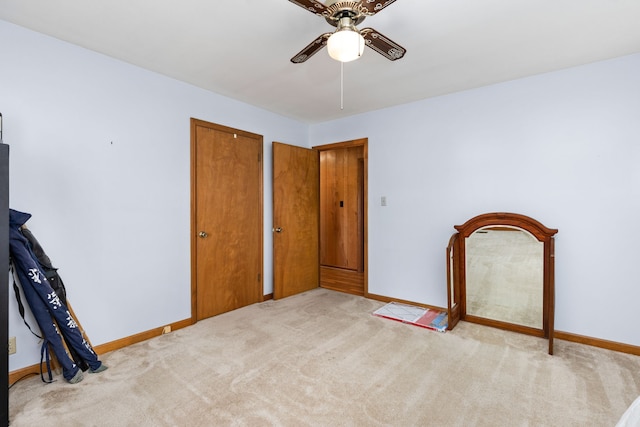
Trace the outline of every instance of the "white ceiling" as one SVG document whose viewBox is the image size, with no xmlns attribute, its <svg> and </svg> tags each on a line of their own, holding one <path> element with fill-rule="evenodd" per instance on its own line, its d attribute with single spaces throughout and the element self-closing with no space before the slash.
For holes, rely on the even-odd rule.
<svg viewBox="0 0 640 427">
<path fill-rule="evenodd" d="M 440 95 L 629 54 L 640 52 L 640 0 L 397 0 L 379 13 L 366 19 L 358 28 L 372 27 L 407 49 L 405 57 L 393 63 L 368 48 L 361 59 L 344 65 L 344 109 L 340 109 L 340 63 L 329 58 L 325 48 L 302 64 L 292 64 L 289 59 L 321 34 L 335 29 L 323 19 L 286 0 L 4 0 L 0 0 L 0 19 L 5 20 L 226 96 L 308 123 L 316 123 Z"/>
</svg>

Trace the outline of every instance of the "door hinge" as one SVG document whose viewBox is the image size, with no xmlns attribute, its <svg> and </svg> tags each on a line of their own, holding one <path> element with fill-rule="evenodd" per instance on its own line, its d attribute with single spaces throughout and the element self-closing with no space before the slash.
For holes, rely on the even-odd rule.
<svg viewBox="0 0 640 427">
<path fill-rule="evenodd" d="M 259 272 L 257 275 L 257 281 L 260 282 L 261 280 L 261 275 Z"/>
</svg>

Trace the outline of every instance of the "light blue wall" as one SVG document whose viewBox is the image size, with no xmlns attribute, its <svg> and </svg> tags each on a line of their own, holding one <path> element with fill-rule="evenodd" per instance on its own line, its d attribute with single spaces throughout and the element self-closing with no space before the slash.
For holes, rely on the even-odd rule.
<svg viewBox="0 0 640 427">
<path fill-rule="evenodd" d="M 369 137 L 369 292 L 435 305 L 446 305 L 444 248 L 455 226 L 478 214 L 493 211 L 510 211 L 526 214 L 558 230 L 556 251 L 557 329 L 640 346 L 637 309 L 640 292 L 635 266 L 640 258 L 640 248 L 634 243 L 640 236 L 640 119 L 640 55 L 636 55 L 436 98 L 322 124 L 310 126 L 0 21 L 0 109 L 4 117 L 4 141 L 11 145 L 11 206 L 35 215 L 28 225 L 46 248 L 65 281 L 75 311 L 94 344 L 102 344 L 190 317 L 190 184 L 189 119 L 193 117 L 264 135 L 265 294 L 272 293 L 271 218 L 271 141 L 310 146 Z M 18 354 L 10 356 L 10 371 L 39 362 L 39 345 L 22 323 L 10 291 L 10 335 L 18 338 Z M 388 207 L 380 207 L 380 196 L 387 196 Z"/>
<path fill-rule="evenodd" d="M 369 292 L 446 307 L 445 247 L 456 226 L 479 214 L 498 211 L 526 214 L 559 231 L 556 238 L 556 329 L 640 346 L 638 303 L 640 299 L 640 280 L 636 269 L 640 261 L 640 133 L 640 55 L 635 55 L 435 98 L 326 123 L 310 126 L 310 144 L 315 145 L 369 136 Z M 380 207 L 380 196 L 387 196 L 388 206 Z"/>
<path fill-rule="evenodd" d="M 95 346 L 190 317 L 190 117 L 196 118 L 264 135 L 264 294 L 272 293 L 272 265 L 271 142 L 276 141 L 306 146 L 308 141 L 307 125 L 112 59 L 31 31 L 0 21 L 0 109 L 4 117 L 4 142 L 11 145 L 10 174 L 10 199 L 12 208 L 32 213 L 33 217 L 27 224 L 48 252 L 66 284 L 71 304 Z M 10 294 L 10 336 L 16 336 L 18 352 L 10 357 L 10 371 L 39 362 L 39 344 L 22 323 L 12 290 Z"/>
</svg>

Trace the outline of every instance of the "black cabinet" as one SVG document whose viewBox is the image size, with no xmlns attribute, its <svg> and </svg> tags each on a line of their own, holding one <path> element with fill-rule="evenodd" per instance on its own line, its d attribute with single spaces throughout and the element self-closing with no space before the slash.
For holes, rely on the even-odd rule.
<svg viewBox="0 0 640 427">
<path fill-rule="evenodd" d="M 8 301 L 9 277 L 8 273 L 9 251 L 9 146 L 5 144 L 0 143 L 0 343 L 4 343 L 0 352 L 0 371 L 2 376 L 1 380 L 4 386 L 0 387 L 1 392 L 0 401 L 0 425 L 8 425 L 8 368 Z"/>
</svg>

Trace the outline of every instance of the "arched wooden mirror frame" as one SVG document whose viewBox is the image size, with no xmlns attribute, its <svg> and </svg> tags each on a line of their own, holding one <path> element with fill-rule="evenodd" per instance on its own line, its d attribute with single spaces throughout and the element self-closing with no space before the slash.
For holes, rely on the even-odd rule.
<svg viewBox="0 0 640 427">
<path fill-rule="evenodd" d="M 555 306 L 554 273 L 554 236 L 559 230 L 547 228 L 535 219 L 520 214 L 501 212 L 481 214 L 460 225 L 453 226 L 458 232 L 451 237 L 447 250 L 447 270 L 448 320 L 448 329 L 453 329 L 459 320 L 471 322 L 546 338 L 549 340 L 549 354 L 553 354 L 554 312 Z M 543 287 L 542 328 L 537 328 L 466 314 L 466 252 L 465 243 L 466 239 L 477 230 L 493 226 L 498 227 L 512 227 L 521 229 L 528 232 L 543 244 Z"/>
</svg>

